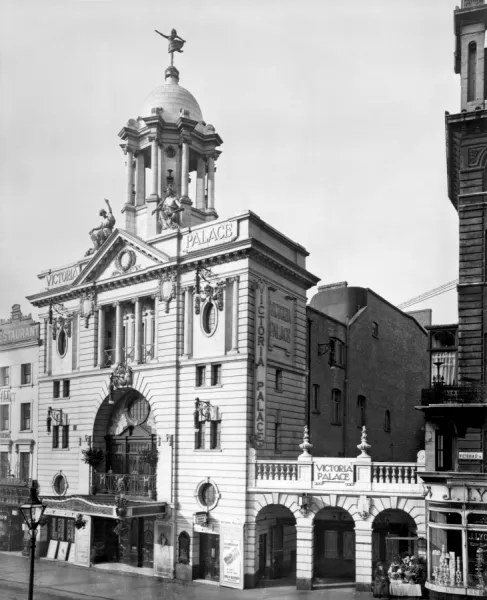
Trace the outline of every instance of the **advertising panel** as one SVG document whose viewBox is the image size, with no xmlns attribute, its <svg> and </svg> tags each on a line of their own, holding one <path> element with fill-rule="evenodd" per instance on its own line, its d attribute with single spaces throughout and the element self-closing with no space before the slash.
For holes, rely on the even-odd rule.
<svg viewBox="0 0 487 600">
<path fill-rule="evenodd" d="M 224 586 L 239 589 L 243 589 L 244 585 L 244 565 L 243 526 L 227 524 L 222 523 L 220 531 L 220 584 Z"/>
</svg>

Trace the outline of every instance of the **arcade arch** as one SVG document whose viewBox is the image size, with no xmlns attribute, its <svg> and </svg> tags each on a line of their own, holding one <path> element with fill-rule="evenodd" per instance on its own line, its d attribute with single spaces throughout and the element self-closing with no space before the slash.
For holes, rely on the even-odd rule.
<svg viewBox="0 0 487 600">
<path fill-rule="evenodd" d="M 341 582 L 355 582 L 355 525 L 353 517 L 345 509 L 338 507 L 324 507 L 317 512 L 314 518 L 314 579 L 316 583 Z"/>
<path fill-rule="evenodd" d="M 386 509 L 376 515 L 372 524 L 372 559 L 373 567 L 379 561 L 390 564 L 395 556 L 400 556 L 406 553 L 418 555 L 418 528 L 412 516 L 403 510 L 397 509 Z"/>
</svg>

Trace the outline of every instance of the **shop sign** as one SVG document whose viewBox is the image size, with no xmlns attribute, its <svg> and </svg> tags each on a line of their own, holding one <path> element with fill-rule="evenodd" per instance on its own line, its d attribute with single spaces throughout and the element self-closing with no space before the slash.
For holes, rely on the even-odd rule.
<svg viewBox="0 0 487 600">
<path fill-rule="evenodd" d="M 237 226 L 236 220 L 231 222 L 223 223 L 200 229 L 191 232 L 184 235 L 182 247 L 184 252 L 202 249 L 233 241 L 238 237 Z"/>
<path fill-rule="evenodd" d="M 470 452 L 460 451 L 459 454 L 459 459 L 468 460 L 483 460 L 483 452 Z"/>
<path fill-rule="evenodd" d="M 173 530 L 172 524 L 156 521 L 154 525 L 154 562 L 155 574 L 162 577 L 170 578 L 174 578 L 173 569 L 174 557 Z"/>
<path fill-rule="evenodd" d="M 76 531 L 76 540 L 74 552 L 75 557 L 74 562 L 79 565 L 86 566 L 90 566 L 90 554 L 91 532 L 91 525 L 89 517 L 85 517 L 88 521 L 85 527 Z"/>
<path fill-rule="evenodd" d="M 31 325 L 24 325 L 16 327 L 10 328 L 7 330 L 0 330 L 0 345 L 10 344 L 10 343 L 35 339 L 39 338 L 39 324 L 35 324 Z"/>
<path fill-rule="evenodd" d="M 313 487 L 318 487 L 330 484 L 334 484 L 353 485 L 354 481 L 353 465 L 351 459 L 341 458 L 315 458 L 313 462 L 314 473 L 313 474 Z"/>
<path fill-rule="evenodd" d="M 8 514 L 6 513 L 0 513 L 0 521 L 4 521 L 8 520 Z"/>
<path fill-rule="evenodd" d="M 9 402 L 14 402 L 15 398 L 15 392 L 11 392 L 13 391 L 6 389 L 2 389 L 4 390 L 0 390 L 0 401 Z M 0 437 L 10 437 L 10 433 L 0 432 Z M 1 434 L 3 433 L 4 435 Z"/>
<path fill-rule="evenodd" d="M 208 531 L 209 520 L 209 516 L 207 512 L 198 512 L 194 514 L 194 531 L 204 532 Z"/>
<path fill-rule="evenodd" d="M 226 525 L 222 524 L 220 535 L 220 546 L 221 550 L 220 557 L 220 584 L 229 587 L 243 590 L 243 527 Z"/>
<path fill-rule="evenodd" d="M 467 595 L 478 596 L 484 597 L 485 595 L 485 590 L 483 589 L 478 589 L 468 588 L 467 591 Z M 450 593 L 455 593 L 457 592 L 457 588 L 452 588 L 452 592 Z"/>
<path fill-rule="evenodd" d="M 255 411 L 254 434 L 254 444 L 256 448 L 263 448 L 265 443 L 266 423 L 266 375 L 267 353 L 267 334 L 266 311 L 266 283 L 261 279 L 257 282 L 256 291 L 255 347 L 255 358 L 256 362 L 255 379 Z"/>
<path fill-rule="evenodd" d="M 483 548 L 487 548 L 487 532 L 468 531 L 468 543 L 470 547 L 479 548 L 477 547 Z"/>
<path fill-rule="evenodd" d="M 294 323 L 293 315 L 294 313 L 294 300 L 289 296 L 277 290 L 270 290 L 269 295 L 269 350 L 276 348 L 282 349 L 287 357 L 292 356 L 292 350 Z"/>
</svg>

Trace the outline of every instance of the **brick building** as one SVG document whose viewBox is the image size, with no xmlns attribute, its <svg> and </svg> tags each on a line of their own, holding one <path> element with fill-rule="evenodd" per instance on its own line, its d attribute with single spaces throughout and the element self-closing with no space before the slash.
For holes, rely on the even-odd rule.
<svg viewBox="0 0 487 600">
<path fill-rule="evenodd" d="M 428 382 L 428 335 L 416 319 L 393 306 L 370 289 L 348 286 L 344 284 L 322 287 L 311 299 L 308 307 L 310 376 L 309 403 L 309 420 L 314 456 L 356 456 L 357 432 L 366 424 L 369 442 L 374 447 L 374 459 L 381 461 L 415 461 L 417 453 L 423 446 L 423 418 L 413 410 L 419 395 Z"/>
</svg>

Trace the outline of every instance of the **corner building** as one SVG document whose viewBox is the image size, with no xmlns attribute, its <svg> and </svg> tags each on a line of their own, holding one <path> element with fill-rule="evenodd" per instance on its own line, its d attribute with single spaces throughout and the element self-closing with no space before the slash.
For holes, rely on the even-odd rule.
<svg viewBox="0 0 487 600">
<path fill-rule="evenodd" d="M 122 228 L 114 228 L 101 246 L 74 263 L 39 274 L 43 290 L 28 299 L 41 311 L 43 343 L 39 361 L 38 483 L 49 523 L 40 530 L 41 555 L 86 566 L 110 562 L 124 563 L 129 570 L 171 578 L 212 580 L 238 588 L 253 584 L 257 567 L 254 514 L 259 511 L 248 492 L 248 461 L 273 457 L 277 430 L 281 458 L 294 457 L 301 439 L 306 412 L 306 290 L 318 282 L 306 269 L 306 250 L 248 211 L 222 222 L 215 211 L 215 163 L 222 141 L 211 125 L 206 125 L 194 96 L 180 86 L 177 68 L 168 67 L 165 82 L 147 98 L 142 118 L 130 119 L 120 133 L 126 158 L 127 193 L 122 206 Z M 177 199 L 179 228 L 170 212 L 163 218 L 156 209 L 163 198 Z M 87 452 L 102 450 L 102 460 L 92 468 L 82 460 Z M 277 392 L 273 384 L 276 369 L 281 372 L 282 384 Z M 152 453 L 158 456 L 157 466 L 143 459 Z M 195 182 L 193 192 L 189 188 L 190 172 Z"/>
<path fill-rule="evenodd" d="M 482 0 L 462 0 L 462 6 L 454 11 L 455 48 L 454 71 L 461 76 L 461 113 L 445 114 L 449 197 L 459 216 L 459 245 L 458 324 L 430 327 L 432 375 L 431 387 L 423 391 L 420 410 L 424 411 L 426 463 L 423 475 L 426 502 L 428 554 L 428 579 L 426 584 L 431 599 L 459 599 L 466 596 L 487 597 L 487 489 L 486 470 L 487 394 L 486 314 L 487 304 L 487 131 L 485 50 L 487 18 L 487 7 Z"/>
</svg>

